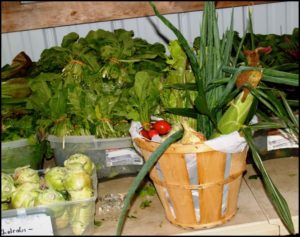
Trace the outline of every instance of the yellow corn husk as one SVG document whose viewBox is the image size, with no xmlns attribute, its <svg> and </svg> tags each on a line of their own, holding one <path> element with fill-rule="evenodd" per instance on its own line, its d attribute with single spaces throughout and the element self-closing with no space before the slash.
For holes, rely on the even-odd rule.
<svg viewBox="0 0 300 237">
<path fill-rule="evenodd" d="M 244 91 L 232 102 L 231 102 L 230 106 L 219 121 L 218 126 L 219 129 L 222 135 L 223 134 L 227 134 L 231 133 L 235 131 L 239 131 L 243 124 L 247 116 L 253 101 L 253 95 L 249 94 L 243 102 L 243 96 L 245 92 Z M 214 138 L 220 134 L 216 133 L 212 134 L 212 138 Z"/>
<path fill-rule="evenodd" d="M 249 93 L 248 89 L 245 88 L 230 104 L 229 108 L 225 112 L 221 118 L 218 123 L 218 128 L 221 133 L 215 132 L 210 138 L 214 138 L 222 134 L 227 134 L 231 133 L 235 131 L 239 131 L 243 125 L 247 117 L 253 102 L 254 96 Z M 248 82 L 254 87 L 256 87 L 262 77 L 262 72 L 258 71 L 248 71 L 247 74 L 240 74 L 240 76 L 237 80 L 237 86 L 240 86 Z"/>
</svg>

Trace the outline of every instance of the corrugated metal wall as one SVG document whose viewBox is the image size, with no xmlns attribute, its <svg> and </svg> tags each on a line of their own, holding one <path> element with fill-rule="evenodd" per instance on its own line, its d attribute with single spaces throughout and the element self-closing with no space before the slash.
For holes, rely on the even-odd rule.
<svg viewBox="0 0 300 237">
<path fill-rule="evenodd" d="M 151 43 L 158 42 L 165 43 L 163 39 L 155 31 L 154 24 L 163 35 L 165 37 L 169 39 L 175 39 L 174 35 L 156 16 L 151 17 L 146 17 L 111 21 L 76 25 L 43 29 L 1 34 L 1 67 L 8 63 L 10 64 L 12 60 L 19 52 L 23 51 L 34 61 L 38 60 L 42 51 L 47 48 L 61 44 L 63 37 L 68 33 L 73 32 L 77 32 L 81 37 L 85 37 L 90 30 L 104 29 L 110 31 L 120 28 L 134 31 L 136 37 L 140 37 Z M 253 19 L 254 33 L 259 34 L 267 34 L 271 33 L 278 34 L 291 34 L 293 29 L 299 26 L 299 1 L 288 1 L 283 2 L 257 5 L 253 6 Z M 195 37 L 199 35 L 200 29 L 200 24 L 202 17 L 202 11 L 195 12 L 172 14 L 165 15 L 176 27 L 180 29 L 184 36 L 192 43 Z M 247 25 L 248 13 L 249 7 L 236 7 L 234 10 L 234 29 L 242 35 Z M 218 15 L 220 35 L 229 27 L 232 8 L 217 9 Z"/>
</svg>

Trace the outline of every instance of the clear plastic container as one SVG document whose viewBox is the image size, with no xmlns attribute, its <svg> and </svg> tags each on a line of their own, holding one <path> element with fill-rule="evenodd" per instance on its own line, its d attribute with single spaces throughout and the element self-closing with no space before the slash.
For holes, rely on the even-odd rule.
<svg viewBox="0 0 300 237">
<path fill-rule="evenodd" d="M 15 141 L 3 142 L 1 144 L 1 170 L 5 172 L 9 173 L 13 172 L 15 168 L 30 165 L 31 168 L 36 169 L 41 169 L 42 167 L 43 156 L 42 145 L 38 143 L 33 145 L 29 144 L 28 139 L 20 139 Z"/>
<path fill-rule="evenodd" d="M 51 224 L 47 223 L 40 228 L 38 227 L 40 235 L 48 235 L 50 230 L 52 230 L 54 235 L 92 235 L 94 231 L 95 211 L 96 200 L 98 195 L 97 191 L 97 187 L 98 181 L 96 172 L 94 172 L 92 176 L 93 185 L 94 193 L 93 197 L 76 201 L 67 201 L 59 203 L 48 205 L 44 205 L 28 208 L 23 208 L 6 210 L 1 212 L 2 224 L 2 233 L 5 228 L 3 224 L 5 218 L 10 222 L 14 221 L 19 218 L 18 222 L 22 224 L 22 218 L 29 219 L 36 215 L 44 214 L 51 217 Z M 71 218 L 73 218 L 73 222 L 78 217 L 83 215 L 82 211 L 86 211 L 88 215 L 84 217 L 87 225 L 83 227 L 84 231 L 79 234 L 74 232 L 71 222 Z M 53 210 L 59 210 L 63 211 L 63 214 L 59 216 L 55 216 Z M 43 175 L 44 170 L 39 170 L 40 175 Z M 20 229 L 26 229 L 22 225 Z"/>
<path fill-rule="evenodd" d="M 63 166 L 64 161 L 70 156 L 75 153 L 81 153 L 90 157 L 96 166 L 97 175 L 98 179 L 108 179 L 116 177 L 116 176 L 133 174 L 137 173 L 141 168 L 143 164 L 143 159 L 136 151 L 133 146 L 131 137 L 118 138 L 100 139 L 95 138 L 95 136 L 70 136 L 60 137 L 49 135 L 47 139 L 50 143 L 50 145 L 54 152 L 55 160 L 57 165 Z"/>
</svg>

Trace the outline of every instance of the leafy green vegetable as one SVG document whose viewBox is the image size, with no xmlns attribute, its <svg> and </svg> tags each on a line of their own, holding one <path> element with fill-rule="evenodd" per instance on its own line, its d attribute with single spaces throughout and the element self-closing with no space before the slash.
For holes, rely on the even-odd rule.
<svg viewBox="0 0 300 237">
<path fill-rule="evenodd" d="M 188 108 L 193 108 L 193 102 L 196 97 L 196 92 L 184 88 L 188 88 L 182 86 L 189 83 L 196 89 L 195 79 L 191 70 L 188 66 L 188 61 L 187 57 L 182 49 L 179 44 L 177 40 L 173 40 L 169 44 L 170 57 L 167 58 L 167 63 L 169 64 L 169 68 L 167 72 L 167 77 L 163 81 L 164 88 L 161 91 L 161 97 L 162 105 L 163 109 L 162 114 L 165 118 L 175 122 L 179 122 L 182 116 L 175 115 L 171 113 L 169 114 L 164 114 L 164 112 L 175 111 L 171 109 L 178 108 L 184 108 L 185 110 Z M 196 121 L 193 117 L 188 119 L 190 126 L 196 128 Z"/>
<path fill-rule="evenodd" d="M 138 189 L 138 195 L 142 198 L 144 198 L 148 196 L 154 196 L 156 194 L 156 190 L 154 186 L 151 182 L 147 182 L 144 186 L 143 185 L 139 191 Z"/>
<path fill-rule="evenodd" d="M 147 208 L 145 207 L 149 207 L 152 202 L 151 200 L 145 200 L 141 202 L 140 207 L 142 209 Z"/>
<path fill-rule="evenodd" d="M 68 34 L 63 38 L 61 47 L 54 47 L 44 50 L 37 64 L 37 71 L 41 72 L 36 76 L 31 78 L 30 83 L 32 94 L 28 100 L 27 107 L 37 112 L 39 116 L 38 125 L 43 134 L 51 134 L 59 136 L 74 135 L 94 135 L 99 138 L 118 137 L 127 136 L 131 119 L 139 119 L 138 115 L 142 108 L 145 110 L 142 120 L 149 121 L 150 114 L 154 113 L 159 96 L 159 82 L 166 73 L 162 70 L 166 67 L 164 46 L 158 43 L 150 44 L 144 40 L 134 37 L 133 31 L 128 31 L 121 29 L 111 32 L 100 29 L 96 31 L 90 31 L 83 39 L 73 32 Z M 147 97 L 140 100 L 144 93 L 139 92 L 147 88 Z M 145 83 L 150 87 L 138 88 Z"/>
<path fill-rule="evenodd" d="M 24 78 L 13 78 L 1 83 L 1 98 L 16 98 L 14 99 L 24 98 L 30 95 L 31 93 L 31 91 L 28 85 L 28 80 L 27 80 Z"/>
</svg>

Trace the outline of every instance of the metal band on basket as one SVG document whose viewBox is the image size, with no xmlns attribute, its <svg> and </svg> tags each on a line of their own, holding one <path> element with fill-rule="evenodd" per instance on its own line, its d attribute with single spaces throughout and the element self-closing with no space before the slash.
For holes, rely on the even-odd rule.
<svg viewBox="0 0 300 237">
<path fill-rule="evenodd" d="M 229 184 L 233 182 L 240 177 L 241 177 L 245 169 L 241 171 L 234 174 L 230 175 L 227 179 L 218 181 L 219 182 L 210 183 L 195 185 L 191 185 L 181 184 L 171 183 L 163 181 L 160 180 L 155 177 L 150 175 L 153 182 L 161 186 L 166 187 L 179 187 L 185 189 L 204 189 L 212 186 L 219 185 Z"/>
</svg>

